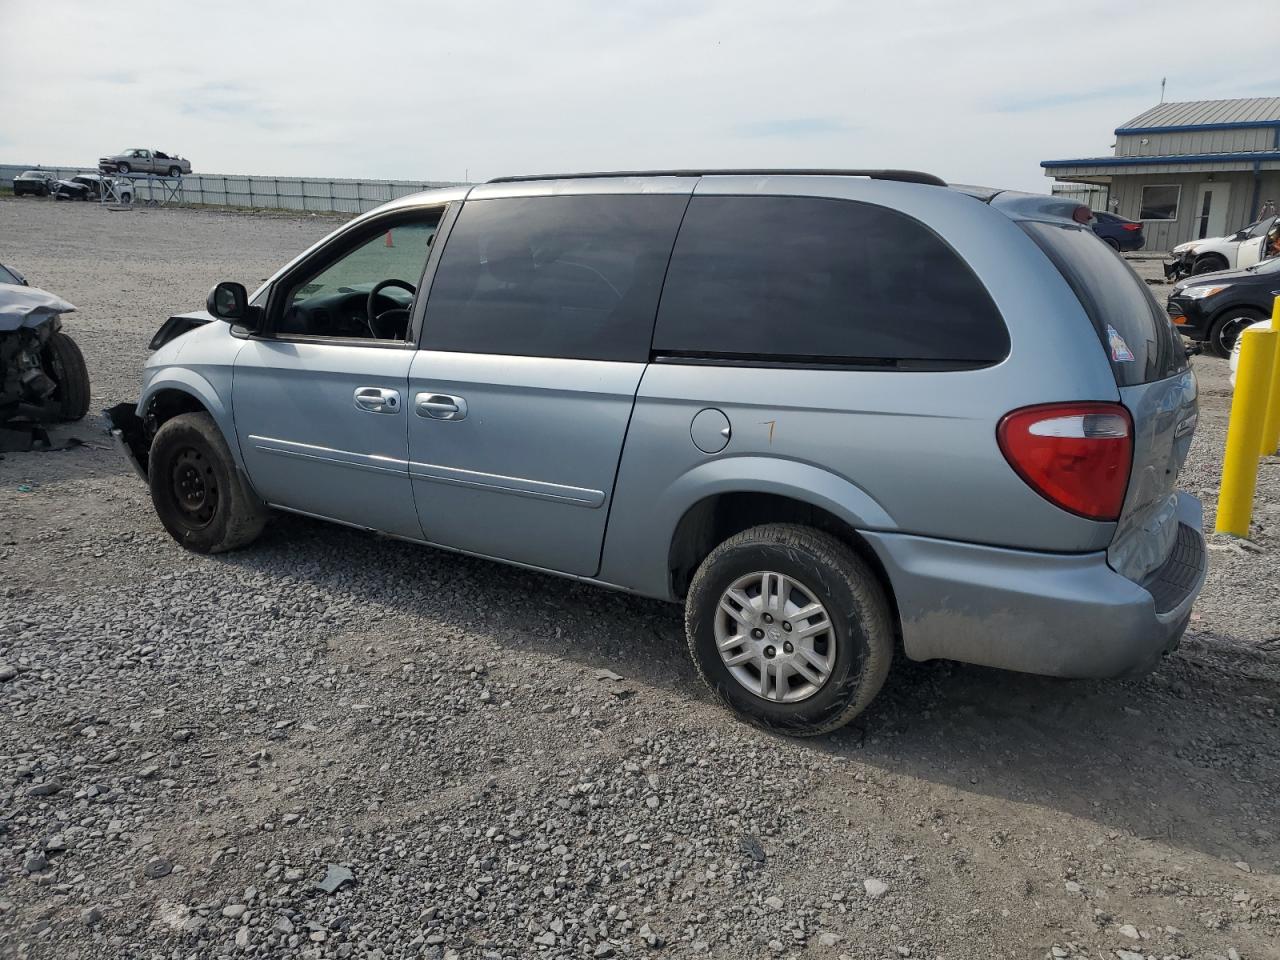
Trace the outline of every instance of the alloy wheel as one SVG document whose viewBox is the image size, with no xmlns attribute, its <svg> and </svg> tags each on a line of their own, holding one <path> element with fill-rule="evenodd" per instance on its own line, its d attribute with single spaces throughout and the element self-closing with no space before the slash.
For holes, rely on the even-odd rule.
<svg viewBox="0 0 1280 960">
<path fill-rule="evenodd" d="M 1229 356 L 1239 335 L 1249 326 L 1258 321 L 1252 316 L 1241 316 L 1228 319 L 1220 325 L 1217 336 L 1218 340 L 1217 346 L 1221 352 L 1222 356 Z"/>
</svg>

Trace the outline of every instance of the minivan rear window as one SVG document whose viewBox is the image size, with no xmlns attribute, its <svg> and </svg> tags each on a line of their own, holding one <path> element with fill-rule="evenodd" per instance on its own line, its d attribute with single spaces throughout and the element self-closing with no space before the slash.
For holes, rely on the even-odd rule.
<svg viewBox="0 0 1280 960">
<path fill-rule="evenodd" d="M 883 206 L 848 200 L 781 196 L 695 196 L 689 204 L 672 255 L 658 313 L 653 348 L 660 357 L 751 363 L 789 362 L 884 366 L 971 367 L 998 363 L 1008 355 L 1009 335 L 995 303 L 967 263 L 933 231 L 915 219 Z"/>
<path fill-rule="evenodd" d="M 1180 338 L 1167 315 L 1145 285 L 1128 264 L 1090 230 L 1081 227 L 1029 221 L 1018 223 L 1056 266 L 1081 303 L 1090 318 L 1110 362 L 1117 384 L 1122 387 L 1163 380 L 1186 369 L 1188 360 Z"/>
</svg>

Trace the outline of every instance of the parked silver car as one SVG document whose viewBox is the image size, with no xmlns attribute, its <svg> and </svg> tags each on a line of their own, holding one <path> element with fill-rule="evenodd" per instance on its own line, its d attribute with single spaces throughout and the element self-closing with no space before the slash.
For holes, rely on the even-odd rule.
<svg viewBox="0 0 1280 960">
<path fill-rule="evenodd" d="M 146 174 L 176 178 L 192 172 L 191 162 L 184 158 L 160 151 L 138 148 L 128 148 L 117 154 L 100 158 L 98 164 L 100 172 L 124 175 Z"/>
<path fill-rule="evenodd" d="M 1141 280 L 1088 229 L 1089 210 L 1047 197 L 949 187 L 933 176 L 897 171 L 832 173 L 697 172 L 517 178 L 408 196 L 351 221 L 285 266 L 250 297 L 239 283 L 218 283 L 203 312 L 170 318 L 155 339 L 139 402 L 114 409 L 115 434 L 148 482 L 160 520 L 178 542 L 199 553 L 241 548 L 259 535 L 272 510 L 286 510 L 684 604 L 689 648 L 704 678 L 722 699 L 755 722 L 793 734 L 817 734 L 848 722 L 876 696 L 898 643 L 912 659 L 944 658 L 1063 677 L 1103 677 L 1146 669 L 1180 640 L 1206 571 L 1199 501 L 1174 489 L 1197 420 L 1197 387 L 1174 329 Z"/>
</svg>

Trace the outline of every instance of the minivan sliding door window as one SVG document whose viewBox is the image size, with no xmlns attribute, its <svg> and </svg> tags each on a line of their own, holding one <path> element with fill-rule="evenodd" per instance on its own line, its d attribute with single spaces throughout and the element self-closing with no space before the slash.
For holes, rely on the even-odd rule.
<svg viewBox="0 0 1280 960">
<path fill-rule="evenodd" d="M 422 346 L 426 350 L 572 359 L 646 362 L 663 275 L 688 197 L 673 195 L 582 195 L 478 200 L 466 202 L 447 239 L 427 303 Z"/>
</svg>

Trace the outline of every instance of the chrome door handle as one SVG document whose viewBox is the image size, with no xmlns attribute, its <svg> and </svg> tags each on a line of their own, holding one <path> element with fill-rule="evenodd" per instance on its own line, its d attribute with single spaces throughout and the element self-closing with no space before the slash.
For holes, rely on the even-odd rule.
<svg viewBox="0 0 1280 960">
<path fill-rule="evenodd" d="M 465 418 L 467 414 L 467 403 L 462 397 L 423 392 L 416 395 L 415 400 L 415 410 L 420 417 L 442 420 L 460 420 Z"/>
<path fill-rule="evenodd" d="M 354 392 L 354 403 L 357 408 L 366 412 L 394 414 L 398 413 L 401 406 L 400 401 L 400 395 L 397 390 L 374 387 L 358 387 Z"/>
</svg>

